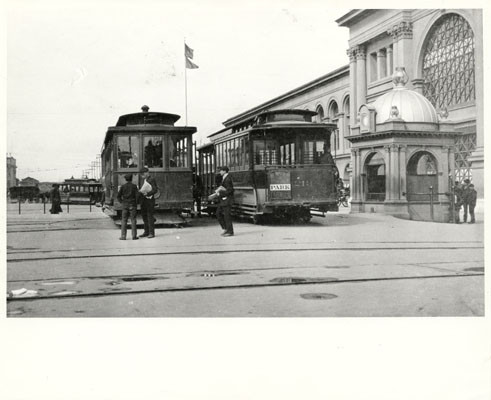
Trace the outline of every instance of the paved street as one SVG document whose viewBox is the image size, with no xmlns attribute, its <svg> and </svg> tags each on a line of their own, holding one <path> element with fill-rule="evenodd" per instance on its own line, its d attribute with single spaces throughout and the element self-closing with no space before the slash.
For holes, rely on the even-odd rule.
<svg viewBox="0 0 491 400">
<path fill-rule="evenodd" d="M 461 225 L 408 221 L 378 214 L 349 214 L 346 207 L 323 218 L 314 217 L 310 224 L 288 225 L 254 225 L 246 221 L 236 221 L 236 237 L 222 238 L 216 220 L 207 217 L 190 219 L 184 228 L 164 227 L 157 229 L 157 238 L 120 241 L 118 227 L 96 207 L 90 212 L 88 206 L 70 206 L 70 212 L 57 215 L 43 214 L 42 205 L 24 204 L 20 216 L 16 204 L 9 204 L 7 229 L 8 291 L 27 290 L 32 297 L 9 297 L 6 314 L 11 317 L 338 317 L 401 316 L 484 316 L 484 272 L 483 213 L 477 213 L 478 223 Z"/>
</svg>

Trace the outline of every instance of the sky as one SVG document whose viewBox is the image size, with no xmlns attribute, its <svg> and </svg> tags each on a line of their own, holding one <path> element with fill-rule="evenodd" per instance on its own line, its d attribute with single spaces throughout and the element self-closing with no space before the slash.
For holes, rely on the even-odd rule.
<svg viewBox="0 0 491 400">
<path fill-rule="evenodd" d="M 21 0 L 7 4 L 7 150 L 17 161 L 17 177 L 21 179 L 29 176 L 42 181 L 61 181 L 71 176 L 80 177 L 100 153 L 103 139 L 108 127 L 114 125 L 120 115 L 138 112 L 145 103 L 153 111 L 181 114 L 178 126 L 185 126 L 184 40 L 194 51 L 194 61 L 200 68 L 187 71 L 188 125 L 199 128 L 194 140 L 200 143 L 210 134 L 222 128 L 225 120 L 347 64 L 348 30 L 337 25 L 334 21 L 350 10 L 331 7 L 329 2 L 318 0 L 293 1 L 286 0 L 234 2 L 213 0 L 203 1 L 142 0 L 138 1 L 49 1 L 37 2 Z"/>
</svg>

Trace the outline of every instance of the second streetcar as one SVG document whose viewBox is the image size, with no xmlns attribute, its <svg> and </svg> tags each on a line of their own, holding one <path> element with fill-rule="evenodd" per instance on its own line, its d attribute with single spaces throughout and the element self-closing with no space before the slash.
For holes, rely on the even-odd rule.
<svg viewBox="0 0 491 400">
<path fill-rule="evenodd" d="M 337 189 L 339 174 L 330 150 L 330 135 L 336 128 L 336 124 L 316 123 L 312 122 L 312 117 L 317 113 L 306 110 L 288 110 L 266 111 L 246 121 L 219 131 L 209 136 L 211 143 L 198 147 L 198 171 L 204 187 L 203 196 L 204 208 L 213 211 L 213 204 L 206 204 L 206 198 L 220 184 L 215 179 L 217 166 L 228 165 L 235 184 L 233 214 L 249 217 L 255 222 L 267 216 L 285 219 L 309 221 L 313 210 L 323 214 L 328 211 L 338 211 L 338 196 Z"/>
</svg>

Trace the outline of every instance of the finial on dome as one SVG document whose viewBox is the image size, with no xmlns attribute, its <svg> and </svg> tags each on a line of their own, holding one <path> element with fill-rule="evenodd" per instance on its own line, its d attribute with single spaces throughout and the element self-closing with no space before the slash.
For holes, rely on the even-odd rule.
<svg viewBox="0 0 491 400">
<path fill-rule="evenodd" d="M 396 67 L 392 77 L 392 81 L 395 87 L 405 87 L 405 86 L 409 79 L 404 67 Z"/>
<path fill-rule="evenodd" d="M 149 107 L 146 105 L 145 105 L 141 107 L 141 110 L 145 113 L 147 113 L 149 111 Z"/>
</svg>

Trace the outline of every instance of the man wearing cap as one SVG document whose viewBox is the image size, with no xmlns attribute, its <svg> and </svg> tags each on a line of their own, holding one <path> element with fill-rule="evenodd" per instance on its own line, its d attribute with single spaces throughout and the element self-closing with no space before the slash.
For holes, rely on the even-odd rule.
<svg viewBox="0 0 491 400">
<path fill-rule="evenodd" d="M 229 174 L 229 169 L 226 165 L 219 168 L 219 172 L 222 177 L 221 185 L 216 191 L 218 197 L 217 218 L 223 230 L 222 236 L 228 237 L 234 235 L 234 231 L 232 221 L 231 212 L 231 208 L 233 204 L 234 199 L 233 195 L 234 191 L 232 178 Z"/>
<path fill-rule="evenodd" d="M 467 211 L 469 212 L 470 218 L 469 224 L 475 223 L 475 215 L 474 210 L 476 205 L 477 197 L 477 192 L 475 189 L 473 184 L 469 184 L 465 190 L 464 197 L 464 222 L 466 222 L 467 218 Z"/>
<path fill-rule="evenodd" d="M 462 195 L 463 215 L 463 223 L 467 222 L 467 217 L 469 208 L 468 195 L 470 182 L 469 178 L 464 180 L 464 184 L 462 187 Z"/>
<path fill-rule="evenodd" d="M 133 174 L 127 174 L 123 176 L 127 182 L 121 186 L 118 192 L 117 199 L 122 205 L 122 210 L 121 233 L 120 240 L 126 240 L 127 227 L 128 215 L 131 221 L 132 237 L 133 241 L 138 239 L 137 232 L 136 216 L 137 210 L 137 205 L 138 189 L 136 185 L 132 183 Z"/>
<path fill-rule="evenodd" d="M 155 238 L 154 217 L 155 199 L 154 195 L 158 192 L 157 184 L 155 178 L 151 177 L 148 168 L 144 167 L 141 171 L 144 181 L 139 191 L 141 195 L 141 207 L 142 217 L 144 224 L 144 233 L 139 236 L 140 237 Z"/>
</svg>

